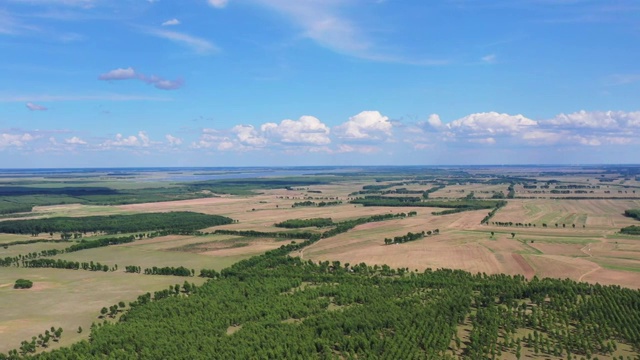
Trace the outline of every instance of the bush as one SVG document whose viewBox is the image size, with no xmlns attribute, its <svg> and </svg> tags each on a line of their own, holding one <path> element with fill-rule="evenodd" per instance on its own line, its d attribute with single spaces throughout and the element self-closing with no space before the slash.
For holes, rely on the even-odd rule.
<svg viewBox="0 0 640 360">
<path fill-rule="evenodd" d="M 14 289 L 28 289 L 32 287 L 33 286 L 33 282 L 29 280 L 23 279 L 17 279 L 14 285 Z"/>
</svg>

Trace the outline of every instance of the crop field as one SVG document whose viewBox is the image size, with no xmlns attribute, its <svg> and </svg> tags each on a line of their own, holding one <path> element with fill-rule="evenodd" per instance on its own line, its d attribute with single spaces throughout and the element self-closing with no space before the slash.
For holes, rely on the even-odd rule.
<svg viewBox="0 0 640 360">
<path fill-rule="evenodd" d="M 185 281 L 201 284 L 205 280 L 198 275 L 202 269 L 222 270 L 244 260 L 302 239 L 275 236 L 290 233 L 303 232 L 323 238 L 288 255 L 306 260 L 387 266 L 421 272 L 427 269 L 459 269 L 473 273 L 523 275 L 526 279 L 550 277 L 640 289 L 640 236 L 619 234 L 621 227 L 640 224 L 637 220 L 623 215 L 626 209 L 640 209 L 639 183 L 635 180 L 624 180 L 608 174 L 615 182 L 598 183 L 591 199 L 575 199 L 588 194 L 531 194 L 531 185 L 556 187 L 596 185 L 597 174 L 568 173 L 564 176 L 542 176 L 534 169 L 512 169 L 513 173 L 502 173 L 494 178 L 484 170 L 475 170 L 483 176 L 473 180 L 473 173 L 425 181 L 398 174 L 350 176 L 326 178 L 309 176 L 319 183 L 285 186 L 263 185 L 249 191 L 246 182 L 236 186 L 226 181 L 220 193 L 210 192 L 207 196 L 164 201 L 168 194 L 156 195 L 155 201 L 131 202 L 123 192 L 117 195 L 125 204 L 98 204 L 86 201 L 74 202 L 67 197 L 56 204 L 37 204 L 31 212 L 3 215 L 0 221 L 47 218 L 177 212 L 185 211 L 229 217 L 234 222 L 193 231 L 106 233 L 77 233 L 66 242 L 53 242 L 66 234 L 56 232 L 31 235 L 0 234 L 0 259 L 25 256 L 11 266 L 0 267 L 0 352 L 18 348 L 21 342 L 53 326 L 64 328 L 61 343 L 53 343 L 52 347 L 68 345 L 88 335 L 91 322 L 101 322 L 100 309 L 123 301 L 127 304 L 146 292 L 155 292 Z M 515 191 L 505 198 L 506 205 L 495 209 L 456 211 L 443 215 L 433 214 L 447 209 L 412 205 L 413 198 L 424 199 L 422 192 L 437 186 L 443 187 L 428 194 L 428 199 L 452 202 L 490 199 L 497 193 L 508 195 L 512 185 Z M 110 187 L 119 191 L 133 191 L 151 186 L 163 189 L 162 173 L 152 173 L 122 179 L 81 179 L 87 187 Z M 105 264 L 109 271 L 93 271 L 52 268 L 26 268 L 21 264 L 35 259 Z M 192 269 L 195 276 L 148 275 L 124 272 L 128 265 L 142 269 L 171 267 Z M 365 206 L 349 203 L 352 198 L 378 196 L 410 200 L 401 206 Z M 285 229 L 274 225 L 288 220 L 331 218 L 334 226 Z M 340 224 L 370 217 L 402 213 L 406 215 L 382 221 L 363 221 L 344 231 L 325 238 L 322 234 Z M 70 246 L 114 236 L 133 236 L 131 241 L 65 252 Z M 385 244 L 385 240 L 424 232 L 425 236 L 403 243 Z M 64 186 L 50 179 L 34 179 L 34 186 L 56 189 Z M 32 289 L 14 290 L 13 283 L 19 278 L 31 279 L 35 284 Z M 188 184 L 167 183 L 167 191 L 177 191 Z M 253 234 L 213 233 L 219 230 L 257 232 Z M 214 189 L 217 183 L 213 181 L 206 189 Z M 36 239 L 48 241 L 24 243 Z M 516 358 L 506 353 L 504 359 Z M 490 210 L 494 214 L 485 222 Z M 78 325 L 85 330 L 77 333 Z"/>
</svg>

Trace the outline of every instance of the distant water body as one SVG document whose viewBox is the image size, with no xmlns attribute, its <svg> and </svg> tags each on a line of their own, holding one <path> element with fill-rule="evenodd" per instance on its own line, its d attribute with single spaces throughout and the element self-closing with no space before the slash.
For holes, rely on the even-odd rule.
<svg viewBox="0 0 640 360">
<path fill-rule="evenodd" d="M 28 177 L 61 178 L 94 177 L 110 177 L 117 178 L 128 177 L 140 181 L 156 181 L 179 182 L 231 179 L 245 179 L 267 177 L 283 177 L 309 175 L 317 173 L 336 173 L 356 171 L 361 168 L 349 167 L 297 167 L 259 168 L 225 167 L 171 168 L 161 167 L 149 168 L 67 168 L 55 169 L 51 168 L 41 169 L 0 169 L 0 177 L 24 178 Z"/>
</svg>

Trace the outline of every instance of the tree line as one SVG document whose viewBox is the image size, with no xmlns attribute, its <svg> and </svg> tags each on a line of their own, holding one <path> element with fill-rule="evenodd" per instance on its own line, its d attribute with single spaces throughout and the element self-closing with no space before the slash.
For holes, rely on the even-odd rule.
<svg viewBox="0 0 640 360">
<path fill-rule="evenodd" d="M 318 227 L 318 228 L 331 226 L 335 225 L 331 218 L 313 218 L 309 219 L 289 219 L 279 223 L 273 225 L 277 227 L 288 228 L 295 228 Z"/>
<path fill-rule="evenodd" d="M 296 202 L 292 204 L 292 208 L 301 207 L 319 207 L 334 206 L 342 204 L 342 201 L 327 201 L 329 202 L 322 201 L 317 203 L 312 201 L 306 201 L 302 202 Z"/>
</svg>

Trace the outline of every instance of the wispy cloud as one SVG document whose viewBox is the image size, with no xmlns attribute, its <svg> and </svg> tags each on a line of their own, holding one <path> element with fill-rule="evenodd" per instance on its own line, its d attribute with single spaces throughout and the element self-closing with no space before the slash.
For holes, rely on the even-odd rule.
<svg viewBox="0 0 640 360">
<path fill-rule="evenodd" d="M 178 19 L 174 18 L 169 20 L 168 20 L 162 23 L 161 25 L 164 26 L 172 26 L 179 25 L 181 23 Z"/>
<path fill-rule="evenodd" d="M 189 34 L 166 30 L 145 28 L 145 32 L 150 35 L 169 40 L 190 48 L 196 52 L 202 54 L 214 53 L 219 51 L 219 48 L 209 41 L 204 39 L 189 35 Z"/>
<path fill-rule="evenodd" d="M 321 46 L 342 54 L 362 59 L 379 62 L 398 63 L 422 66 L 443 65 L 451 62 L 446 59 L 415 58 L 392 52 L 382 50 L 378 43 L 371 37 L 371 31 L 366 31 L 363 26 L 359 25 L 356 18 L 348 15 L 348 7 L 354 2 L 350 1 L 330 0 L 293 1 L 289 0 L 253 0 L 253 2 L 281 14 L 300 29 L 299 36 L 313 41 Z"/>
<path fill-rule="evenodd" d="M 638 82 L 640 82 L 640 73 L 636 73 L 638 74 L 615 74 L 610 76 L 606 79 L 606 83 L 609 85 L 621 85 L 630 84 Z"/>
<path fill-rule="evenodd" d="M 35 104 L 30 102 L 29 102 L 24 105 L 31 111 L 44 111 L 48 110 L 48 108 L 44 106 Z"/>
<path fill-rule="evenodd" d="M 96 5 L 97 0 L 8 0 L 8 1 L 16 3 L 26 4 L 33 5 L 65 6 L 72 7 L 91 8 Z"/>
<path fill-rule="evenodd" d="M 486 63 L 491 64 L 497 63 L 496 62 L 497 60 L 497 56 L 494 54 L 489 54 L 487 55 L 482 57 L 481 60 Z"/>
<path fill-rule="evenodd" d="M 109 81 L 114 81 L 136 79 L 151 85 L 162 90 L 174 90 L 178 89 L 184 85 L 184 81 L 182 79 L 170 80 L 154 75 L 148 76 L 137 72 L 131 67 L 126 68 L 118 68 L 102 74 L 98 76 L 98 80 Z"/>
<path fill-rule="evenodd" d="M 47 102 L 70 101 L 150 101 L 170 101 L 173 99 L 168 97 L 127 94 L 107 93 L 105 94 L 95 94 L 91 95 L 77 94 L 53 95 L 44 94 L 24 95 L 4 95 L 0 94 L 0 102 Z"/>
<path fill-rule="evenodd" d="M 228 2 L 228 0 L 207 0 L 207 3 L 211 6 L 217 8 L 222 8 L 226 6 Z"/>
</svg>

